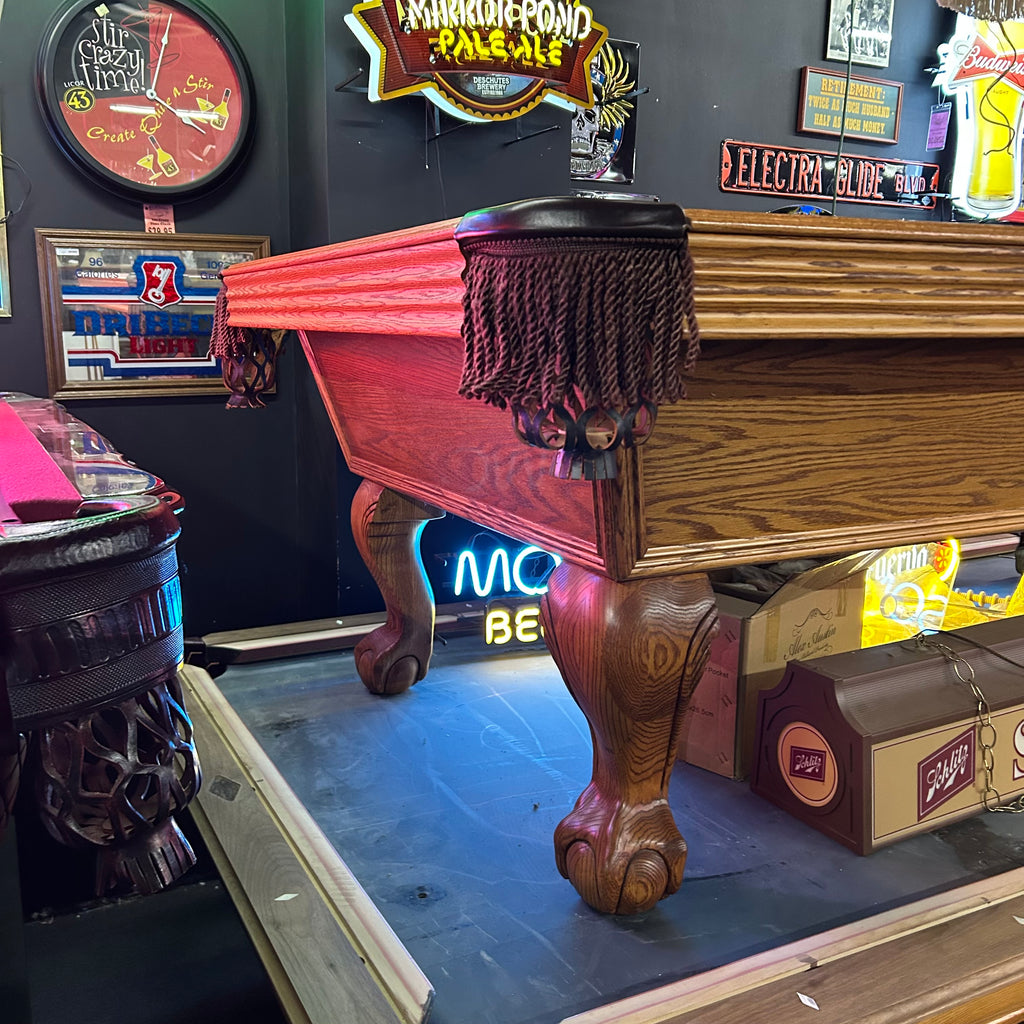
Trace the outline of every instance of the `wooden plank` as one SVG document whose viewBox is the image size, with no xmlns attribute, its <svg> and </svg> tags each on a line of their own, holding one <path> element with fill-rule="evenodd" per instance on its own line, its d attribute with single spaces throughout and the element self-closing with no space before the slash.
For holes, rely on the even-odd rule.
<svg viewBox="0 0 1024 1024">
<path fill-rule="evenodd" d="M 434 993 L 429 982 L 262 749 L 256 743 L 205 671 L 186 665 L 181 674 L 204 770 L 204 785 L 197 800 L 312 1024 L 335 1024 L 340 1020 L 357 1020 L 364 1024 L 423 1024 Z"/>
<path fill-rule="evenodd" d="M 996 340 L 932 343 L 894 339 L 866 343 L 836 340 L 811 347 L 798 341 L 710 345 L 685 402 L 662 408 L 653 436 L 641 451 L 648 544 L 638 572 L 767 561 L 777 558 L 841 552 L 943 537 L 1019 530 L 1024 524 L 1024 485 L 1010 469 L 1024 457 L 1024 432 L 1017 412 L 1024 383 L 1024 349 Z"/>
<path fill-rule="evenodd" d="M 312 1024 L 267 933 L 246 893 L 245 889 L 199 801 L 195 800 L 190 804 L 189 811 L 225 887 L 266 971 L 285 1016 L 290 1024 Z"/>
<path fill-rule="evenodd" d="M 867 1024 L 937 1024 L 951 1011 L 948 1024 L 994 1024 L 1008 1015 L 1015 1021 L 1024 1017 L 1024 1004 L 1015 985 L 1024 969 L 1024 928 L 1014 917 L 1024 915 L 1024 867 L 974 883 L 634 996 L 563 1019 L 562 1024 L 748 1024 L 752 1021 L 789 1021 L 806 1012 L 816 1024 Z M 797 993 L 811 995 L 822 1008 L 816 1012 L 801 1004 Z"/>
</svg>

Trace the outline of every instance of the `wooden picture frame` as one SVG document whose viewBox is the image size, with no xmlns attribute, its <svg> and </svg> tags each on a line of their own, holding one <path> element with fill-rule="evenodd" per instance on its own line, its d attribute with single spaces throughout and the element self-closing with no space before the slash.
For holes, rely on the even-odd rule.
<svg viewBox="0 0 1024 1024">
<path fill-rule="evenodd" d="M 0 317 L 8 317 L 12 316 L 10 289 L 10 281 L 6 224 L 8 212 L 4 196 L 2 166 L 2 142 L 0 142 Z M 0 9 L 2 9 L 2 0 L 0 0 Z"/>
<path fill-rule="evenodd" d="M 218 360 L 210 356 L 209 347 L 215 303 L 221 287 L 220 271 L 232 264 L 270 255 L 268 236 L 173 234 L 89 231 L 37 228 L 35 233 L 50 397 L 61 399 L 225 394 Z"/>
</svg>

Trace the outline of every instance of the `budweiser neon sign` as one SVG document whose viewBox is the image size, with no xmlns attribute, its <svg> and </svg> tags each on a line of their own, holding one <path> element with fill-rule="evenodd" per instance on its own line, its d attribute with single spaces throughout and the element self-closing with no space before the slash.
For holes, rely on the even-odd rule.
<svg viewBox="0 0 1024 1024">
<path fill-rule="evenodd" d="M 593 106 L 594 98 L 589 64 L 609 33 L 595 21 L 590 7 L 574 0 L 369 0 L 356 5 L 345 21 L 371 56 L 369 99 L 379 101 L 420 92 L 448 113 L 465 120 L 503 120 L 521 116 L 545 100 L 569 108 Z"/>
<path fill-rule="evenodd" d="M 956 101 L 958 125 L 957 140 L 950 191 L 952 204 L 969 215 L 980 219 L 1024 219 L 1024 211 L 1020 211 L 1022 170 L 1020 116 L 1024 100 L 1024 21 L 989 22 L 979 21 L 959 13 L 954 36 L 939 48 L 940 68 L 934 82 Z"/>
<path fill-rule="evenodd" d="M 950 85 L 980 77 L 999 76 L 1004 82 L 1024 92 L 1024 55 L 1018 52 L 998 54 L 978 36 L 975 41 L 963 58 L 950 80 Z"/>
</svg>

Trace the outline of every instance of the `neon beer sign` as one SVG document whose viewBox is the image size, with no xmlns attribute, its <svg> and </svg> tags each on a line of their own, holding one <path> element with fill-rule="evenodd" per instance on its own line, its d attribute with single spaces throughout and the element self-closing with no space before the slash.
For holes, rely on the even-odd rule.
<svg viewBox="0 0 1024 1024">
<path fill-rule="evenodd" d="M 1024 21 L 987 22 L 958 14 L 955 35 L 938 50 L 941 66 L 934 82 L 957 101 L 958 135 L 951 190 L 953 206 L 978 219 L 1000 219 L 1016 212 L 1021 202 L 1021 112 L 1024 105 Z"/>
<path fill-rule="evenodd" d="M 561 558 L 534 545 L 523 547 L 511 560 L 507 549 L 498 546 L 490 555 L 485 573 L 481 574 L 477 553 L 467 548 L 459 554 L 453 591 L 456 597 L 462 596 L 469 579 L 476 597 L 483 599 L 495 594 L 495 581 L 501 582 L 503 594 L 515 592 L 532 598 L 547 592 L 546 580 L 552 570 L 562 562 Z"/>
<path fill-rule="evenodd" d="M 594 21 L 592 9 L 577 0 L 369 0 L 357 4 L 344 20 L 371 57 L 368 97 L 372 102 L 420 92 L 446 112 L 465 121 L 504 120 L 519 117 L 546 100 L 569 109 L 594 106 L 594 96 L 590 73 L 590 62 L 608 36 L 608 30 Z"/>
</svg>

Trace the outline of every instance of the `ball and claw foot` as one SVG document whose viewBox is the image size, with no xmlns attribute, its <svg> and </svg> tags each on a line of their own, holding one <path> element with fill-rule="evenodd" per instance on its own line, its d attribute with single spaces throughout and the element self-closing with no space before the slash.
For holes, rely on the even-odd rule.
<svg viewBox="0 0 1024 1024">
<path fill-rule="evenodd" d="M 687 853 L 686 843 L 676 827 L 667 803 L 662 799 L 646 805 L 625 807 L 604 799 L 592 783 L 580 797 L 575 808 L 558 826 L 555 833 L 556 858 L 559 870 L 573 885 L 586 903 L 598 912 L 622 915 L 638 914 L 652 909 L 659 900 L 677 891 L 682 881 Z"/>
<path fill-rule="evenodd" d="M 408 650 L 413 644 L 398 630 L 385 623 L 358 643 L 354 651 L 355 663 L 360 677 L 371 692 L 383 695 L 393 695 L 403 692 L 425 676 L 425 671 L 421 656 Z"/>
</svg>

